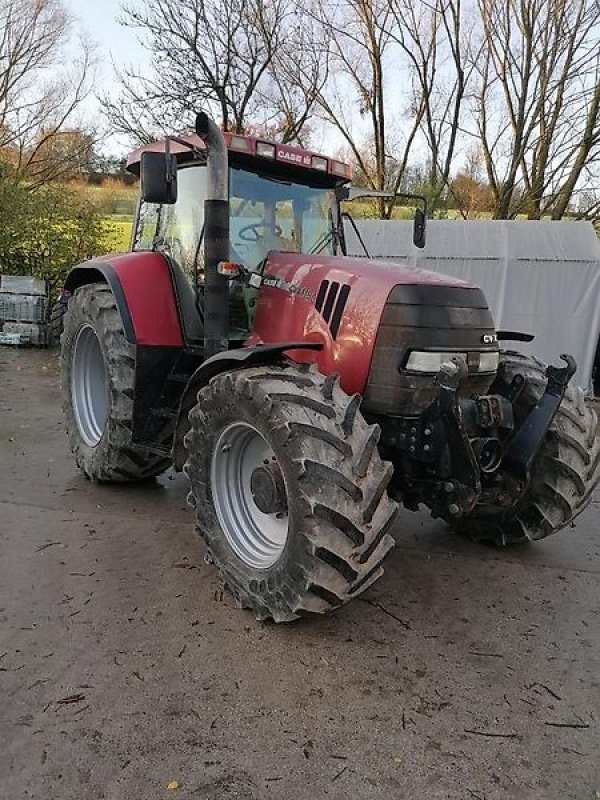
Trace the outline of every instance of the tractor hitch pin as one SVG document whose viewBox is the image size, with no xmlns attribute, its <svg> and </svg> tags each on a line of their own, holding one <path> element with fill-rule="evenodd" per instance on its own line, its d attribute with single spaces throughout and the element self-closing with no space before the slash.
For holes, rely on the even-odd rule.
<svg viewBox="0 0 600 800">
<path fill-rule="evenodd" d="M 459 485 L 466 487 L 474 491 L 474 497 L 478 496 L 481 490 L 480 472 L 476 457 L 468 437 L 459 400 L 458 390 L 461 383 L 468 375 L 468 367 L 465 359 L 460 356 L 455 356 L 442 364 L 437 377 L 437 381 L 440 387 L 440 392 L 438 401 L 440 414 L 446 440 L 449 446 L 453 471 Z M 450 514 L 457 515 L 461 513 L 461 507 L 453 502 L 449 508 Z M 445 492 L 452 493 L 447 487 Z"/>
<path fill-rule="evenodd" d="M 468 377 L 468 368 L 466 360 L 460 356 L 453 356 L 450 360 L 443 362 L 440 368 L 437 379 L 439 384 L 444 388 L 456 390 L 461 382 Z"/>
</svg>

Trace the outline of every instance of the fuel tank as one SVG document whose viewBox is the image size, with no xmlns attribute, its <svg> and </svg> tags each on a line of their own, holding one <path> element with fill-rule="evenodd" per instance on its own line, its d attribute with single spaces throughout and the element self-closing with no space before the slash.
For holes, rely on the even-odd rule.
<svg viewBox="0 0 600 800">
<path fill-rule="evenodd" d="M 292 341 L 320 342 L 324 348 L 316 354 L 317 365 L 324 374 L 339 372 L 342 388 L 349 394 L 357 392 L 364 396 L 363 408 L 374 413 L 397 414 L 418 414 L 436 393 L 434 375 L 411 374 L 406 368 L 408 356 L 415 350 L 469 353 L 469 393 L 486 392 L 494 375 L 479 375 L 478 352 L 497 348 L 493 321 L 483 294 L 479 288 L 458 279 L 387 261 L 344 257 L 271 252 L 267 260 L 257 301 L 253 330 L 247 344 L 253 345 Z M 314 351 L 294 351 L 289 354 L 298 361 L 316 360 Z"/>
</svg>

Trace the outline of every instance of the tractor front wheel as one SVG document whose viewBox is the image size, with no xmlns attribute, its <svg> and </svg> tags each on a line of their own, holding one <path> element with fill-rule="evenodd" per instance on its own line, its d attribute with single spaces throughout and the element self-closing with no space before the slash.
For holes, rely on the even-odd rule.
<svg viewBox="0 0 600 800">
<path fill-rule="evenodd" d="M 170 462 L 164 458 L 136 449 L 132 443 L 133 402 L 135 378 L 135 347 L 126 340 L 120 315 L 111 288 L 107 284 L 97 283 L 79 287 L 70 300 L 64 319 L 64 329 L 61 339 L 61 385 L 64 411 L 71 447 L 78 465 L 88 478 L 98 481 L 115 482 L 142 480 L 158 475 L 170 466 Z"/>
<path fill-rule="evenodd" d="M 500 545 L 516 544 L 544 538 L 567 526 L 585 509 L 600 478 L 600 439 L 597 434 L 597 418 L 595 413 L 585 402 L 581 388 L 569 385 L 532 465 L 529 486 L 515 506 L 508 508 L 484 503 L 477 505 L 469 515 L 454 524 L 456 529 L 476 540 L 488 541 Z M 520 425 L 545 390 L 547 381 L 544 364 L 535 358 L 507 350 L 500 355 L 508 382 L 520 374 L 527 382 L 515 408 L 516 420 Z"/>
<path fill-rule="evenodd" d="M 388 531 L 397 508 L 386 493 L 393 467 L 380 459 L 377 448 L 379 427 L 368 426 L 358 411 L 360 396 L 347 397 L 334 376 L 324 377 L 318 371 L 290 364 L 248 369 L 217 376 L 198 393 L 197 403 L 189 414 L 191 427 L 184 440 L 188 456 L 184 470 L 191 481 L 190 502 L 196 509 L 197 530 L 205 539 L 209 554 L 241 606 L 251 608 L 257 618 L 288 621 L 310 613 L 323 614 L 341 606 L 365 590 L 383 573 L 382 561 L 394 543 Z"/>
</svg>

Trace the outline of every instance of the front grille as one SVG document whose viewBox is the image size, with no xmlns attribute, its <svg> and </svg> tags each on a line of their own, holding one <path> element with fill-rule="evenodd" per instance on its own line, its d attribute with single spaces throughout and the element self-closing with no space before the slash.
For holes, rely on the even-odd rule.
<svg viewBox="0 0 600 800">
<path fill-rule="evenodd" d="M 397 415 L 417 415 L 437 397 L 437 388 L 432 375 L 407 374 L 402 368 L 411 350 L 431 350 L 467 353 L 470 374 L 461 391 L 466 395 L 487 393 L 494 376 L 477 374 L 478 358 L 474 354 L 494 348 L 484 342 L 483 337 L 495 333 L 493 320 L 482 291 L 476 288 L 423 285 L 397 285 L 391 292 L 386 302 L 376 340 L 367 384 L 364 395 L 363 407 L 370 412 Z"/>
</svg>

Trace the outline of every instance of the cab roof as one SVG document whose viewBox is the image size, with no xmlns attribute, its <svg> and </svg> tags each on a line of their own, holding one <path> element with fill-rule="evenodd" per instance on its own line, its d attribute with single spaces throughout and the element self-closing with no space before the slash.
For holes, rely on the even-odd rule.
<svg viewBox="0 0 600 800">
<path fill-rule="evenodd" d="M 250 157 L 264 162 L 308 171 L 321 175 L 328 175 L 342 182 L 351 181 L 352 173 L 351 166 L 343 162 L 291 145 L 278 143 L 254 137 L 224 132 L 223 136 L 229 152 L 233 155 L 240 155 L 243 159 Z M 141 155 L 145 151 L 161 152 L 165 151 L 165 138 L 136 149 L 127 157 L 127 170 L 139 176 Z M 170 140 L 170 151 L 176 155 L 178 160 L 185 161 L 187 156 L 193 157 L 192 151 L 179 142 Z M 189 143 L 197 150 L 205 151 L 206 147 L 202 139 L 195 134 L 185 134 L 177 137 Z"/>
</svg>

